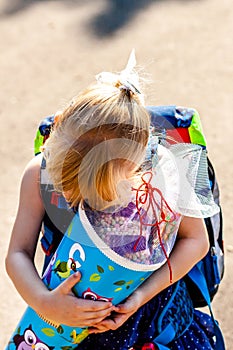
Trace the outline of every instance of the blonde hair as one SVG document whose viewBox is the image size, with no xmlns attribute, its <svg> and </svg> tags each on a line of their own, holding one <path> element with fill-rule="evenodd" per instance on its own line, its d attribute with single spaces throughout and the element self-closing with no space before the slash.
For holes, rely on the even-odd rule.
<svg viewBox="0 0 233 350">
<path fill-rule="evenodd" d="M 55 189 L 60 192 L 68 192 L 70 205 L 75 206 L 83 200 L 87 200 L 91 207 L 101 209 L 108 207 L 118 197 L 117 188 L 119 181 L 124 180 L 135 174 L 141 164 L 149 134 L 150 118 L 146 108 L 141 104 L 139 93 L 132 92 L 129 87 L 121 86 L 119 81 L 115 85 L 102 83 L 98 83 L 81 92 L 61 114 L 56 122 L 51 134 L 44 146 L 47 168 Z"/>
</svg>

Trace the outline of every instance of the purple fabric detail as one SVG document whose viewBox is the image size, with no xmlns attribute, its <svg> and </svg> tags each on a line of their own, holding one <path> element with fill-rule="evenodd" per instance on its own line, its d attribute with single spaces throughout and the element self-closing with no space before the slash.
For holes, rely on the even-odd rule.
<svg viewBox="0 0 233 350">
<path fill-rule="evenodd" d="M 130 253 L 133 251 L 137 252 L 142 250 L 146 249 L 146 241 L 145 237 L 139 236 L 126 235 L 125 237 L 124 235 L 124 244 L 122 245 L 112 245 L 110 246 L 114 251 L 120 255 L 125 255 L 126 253 Z M 112 238 L 114 244 L 114 240 L 114 239 L 120 243 L 119 240 L 119 235 L 113 235 Z M 137 242 L 136 248 L 134 247 L 136 243 Z"/>
</svg>

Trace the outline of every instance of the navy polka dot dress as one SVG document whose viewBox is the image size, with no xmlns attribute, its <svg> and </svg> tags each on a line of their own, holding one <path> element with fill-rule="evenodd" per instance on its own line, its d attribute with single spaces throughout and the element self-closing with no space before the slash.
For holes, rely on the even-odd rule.
<svg viewBox="0 0 233 350">
<path fill-rule="evenodd" d="M 153 340 L 159 333 L 158 325 L 161 315 L 164 311 L 177 286 L 174 284 L 149 301 L 148 303 L 143 306 L 132 316 L 126 322 L 126 323 L 116 330 L 90 335 L 78 346 L 77 350 L 102 350 L 106 349 L 117 350 L 125 350 L 129 349 L 135 345 L 142 345 Z M 177 322 L 177 332 L 174 340 L 165 346 L 172 350 L 209 350 L 214 349 L 214 327 L 213 322 L 210 316 L 198 310 L 193 309 L 191 300 L 187 293 L 185 284 L 182 280 L 181 284 L 182 290 L 182 295 L 178 293 L 178 299 L 179 306 L 175 305 L 171 305 L 166 322 Z"/>
</svg>

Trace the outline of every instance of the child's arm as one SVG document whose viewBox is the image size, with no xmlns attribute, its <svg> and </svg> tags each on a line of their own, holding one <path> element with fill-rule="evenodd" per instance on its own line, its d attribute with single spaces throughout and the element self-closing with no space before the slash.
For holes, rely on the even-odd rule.
<svg viewBox="0 0 233 350">
<path fill-rule="evenodd" d="M 38 155 L 30 162 L 25 171 L 22 180 L 20 194 L 20 198 L 18 210 L 12 233 L 11 239 L 6 260 L 6 269 L 16 288 L 27 304 L 47 318 L 60 323 L 72 326 L 81 327 L 92 325 L 107 317 L 114 308 L 110 302 L 99 302 L 80 299 L 74 296 L 72 292 L 72 287 L 80 280 L 80 273 L 73 274 L 58 287 L 51 292 L 47 290 L 34 266 L 34 257 L 42 220 L 44 215 L 44 208 L 40 193 L 40 167 L 41 159 Z"/>
<path fill-rule="evenodd" d="M 202 219 L 188 217 L 184 217 L 180 225 L 178 235 L 178 239 L 172 252 L 169 259 L 171 264 L 173 277 L 172 280 L 173 283 L 177 281 L 181 278 L 200 260 L 207 254 L 209 245 L 206 229 Z M 170 285 L 170 281 L 168 265 L 166 264 L 156 271 L 129 297 L 125 303 L 119 304 L 117 313 L 114 313 L 114 317 L 108 318 L 91 329 L 90 331 L 95 333 L 102 332 L 112 329 L 116 329 L 122 325 L 125 321 L 141 307 L 156 295 Z"/>
</svg>

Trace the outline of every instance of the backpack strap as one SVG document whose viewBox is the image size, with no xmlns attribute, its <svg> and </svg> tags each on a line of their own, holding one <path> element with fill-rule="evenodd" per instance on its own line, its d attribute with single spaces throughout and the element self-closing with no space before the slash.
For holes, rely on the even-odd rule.
<svg viewBox="0 0 233 350">
<path fill-rule="evenodd" d="M 156 346 L 158 350 L 169 350 L 169 349 L 166 345 L 170 343 L 170 342 L 174 340 L 176 333 L 172 325 L 173 324 L 168 324 L 166 328 L 155 338 L 154 337 L 153 342 Z"/>
<path fill-rule="evenodd" d="M 55 191 L 53 186 L 49 178 L 46 168 L 46 161 L 43 156 L 41 164 L 40 181 L 40 190 L 44 205 L 45 209 L 45 214 L 43 219 L 41 245 L 43 250 L 45 254 L 45 262 L 43 271 L 44 271 L 52 256 L 56 250 L 66 231 L 75 214 L 73 210 L 70 209 L 64 197 L 60 194 Z"/>
<path fill-rule="evenodd" d="M 215 350 L 225 350 L 224 339 L 218 323 L 215 319 L 213 313 L 211 305 L 211 301 L 207 285 L 206 280 L 203 274 L 200 266 L 201 262 L 194 266 L 188 274 L 190 278 L 200 290 L 209 308 L 210 314 L 213 322 L 216 339 Z M 168 350 L 167 344 L 174 340 L 176 333 L 174 328 L 170 322 L 157 337 L 153 339 L 153 343 L 157 348 L 154 349 L 163 350 Z"/>
<path fill-rule="evenodd" d="M 174 340 L 176 333 L 172 325 L 173 324 L 168 324 L 158 336 L 151 341 L 143 344 L 144 345 L 135 345 L 128 350 L 168 350 L 171 348 L 167 347 L 167 344 Z"/>
<path fill-rule="evenodd" d="M 211 305 L 211 301 L 206 280 L 202 272 L 201 268 L 201 264 L 202 262 L 201 261 L 193 267 L 188 274 L 190 278 L 195 284 L 198 287 L 207 303 L 210 313 L 211 317 L 213 321 L 216 338 L 216 343 L 215 348 L 218 350 L 225 350 L 225 346 L 223 336 L 217 321 L 215 320 L 212 309 Z"/>
</svg>

